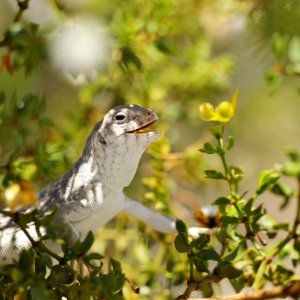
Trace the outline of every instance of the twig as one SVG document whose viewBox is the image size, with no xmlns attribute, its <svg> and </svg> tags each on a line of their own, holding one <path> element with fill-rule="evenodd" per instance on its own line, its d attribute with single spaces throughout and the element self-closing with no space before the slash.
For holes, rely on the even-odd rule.
<svg viewBox="0 0 300 300">
<path fill-rule="evenodd" d="M 285 285 L 281 285 L 268 290 L 259 290 L 246 292 L 233 295 L 225 296 L 221 297 L 203 298 L 189 298 L 186 300 L 259 300 L 272 299 L 280 297 L 280 298 L 284 298 L 289 296 L 294 298 L 297 299 L 300 297 L 300 281 L 297 281 L 287 286 Z M 181 298 L 179 299 L 183 299 L 185 298 Z"/>
<path fill-rule="evenodd" d="M 16 15 L 15 16 L 13 20 L 13 23 L 15 23 L 19 22 L 23 15 L 25 11 L 26 10 L 28 9 L 30 0 L 26 0 L 22 1 L 23 0 L 17 0 L 17 3 L 19 8 Z M 8 45 L 8 38 L 7 33 L 2 40 L 0 42 L 0 48 Z"/>
<path fill-rule="evenodd" d="M 17 0 L 17 1 L 19 8 L 19 9 L 15 17 L 13 22 L 15 23 L 19 21 L 27 8 L 29 7 L 29 4 L 30 0 L 26 0 L 22 1 L 21 0 Z"/>
<path fill-rule="evenodd" d="M 182 295 L 179 296 L 175 299 L 178 300 L 184 300 L 189 299 L 190 296 L 192 292 L 197 290 L 199 287 L 198 283 L 197 282 L 193 282 L 189 284 L 188 285 L 188 286 Z"/>
</svg>

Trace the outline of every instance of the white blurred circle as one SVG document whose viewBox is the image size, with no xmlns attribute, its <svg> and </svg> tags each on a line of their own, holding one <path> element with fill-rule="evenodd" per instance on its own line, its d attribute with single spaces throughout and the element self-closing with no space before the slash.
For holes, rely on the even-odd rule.
<svg viewBox="0 0 300 300">
<path fill-rule="evenodd" d="M 84 83 L 84 81 L 91 81 L 95 80 L 100 71 L 106 68 L 110 62 L 112 41 L 107 29 L 102 23 L 90 18 L 81 18 L 83 17 L 70 20 L 58 27 L 51 36 L 49 44 L 49 53 L 50 59 L 55 67 L 74 80 L 74 83 Z"/>
</svg>

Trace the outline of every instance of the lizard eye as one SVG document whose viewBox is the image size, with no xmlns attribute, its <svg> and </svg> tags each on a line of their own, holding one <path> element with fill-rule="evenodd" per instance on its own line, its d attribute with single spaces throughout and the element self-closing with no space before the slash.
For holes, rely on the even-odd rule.
<svg viewBox="0 0 300 300">
<path fill-rule="evenodd" d="M 125 122 L 127 117 L 125 113 L 124 112 L 120 112 L 116 114 L 115 117 L 115 121 L 120 124 Z"/>
</svg>

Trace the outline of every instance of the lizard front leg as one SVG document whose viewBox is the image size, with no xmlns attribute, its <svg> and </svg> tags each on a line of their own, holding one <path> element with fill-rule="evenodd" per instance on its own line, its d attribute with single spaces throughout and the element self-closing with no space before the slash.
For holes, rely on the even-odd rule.
<svg viewBox="0 0 300 300">
<path fill-rule="evenodd" d="M 132 199 L 125 196 L 125 207 L 123 211 L 128 214 L 142 221 L 153 228 L 161 232 L 168 233 L 175 233 L 176 231 L 176 223 L 174 220 L 162 215 L 159 213 L 153 211 L 148 208 L 140 203 Z"/>
<path fill-rule="evenodd" d="M 142 221 L 154 229 L 164 233 L 176 233 L 176 221 L 172 219 L 151 210 L 142 204 L 130 198 L 125 196 L 125 207 L 123 211 L 128 214 Z M 213 235 L 217 232 L 218 228 L 211 228 L 193 227 L 189 227 L 188 230 L 188 234 L 192 237 L 197 238 L 201 234 Z"/>
</svg>

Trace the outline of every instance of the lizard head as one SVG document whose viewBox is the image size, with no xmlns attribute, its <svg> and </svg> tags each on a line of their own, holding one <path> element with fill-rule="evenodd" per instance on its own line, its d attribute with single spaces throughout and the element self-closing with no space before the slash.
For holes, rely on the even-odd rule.
<svg viewBox="0 0 300 300">
<path fill-rule="evenodd" d="M 102 124 L 98 132 L 99 134 L 99 139 L 102 144 L 110 144 L 119 141 L 121 142 L 125 140 L 134 142 L 138 141 L 142 145 L 146 146 L 156 140 L 161 134 L 157 131 L 150 131 L 149 129 L 158 119 L 157 115 L 151 110 L 136 105 L 130 104 L 132 105 L 123 105 L 115 107 L 112 109 L 104 116 Z"/>
</svg>

